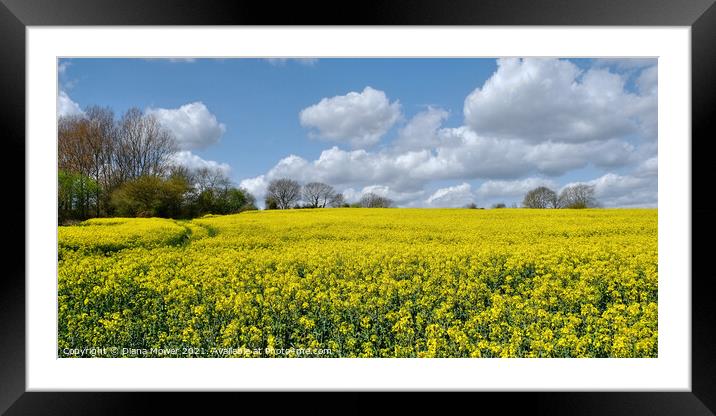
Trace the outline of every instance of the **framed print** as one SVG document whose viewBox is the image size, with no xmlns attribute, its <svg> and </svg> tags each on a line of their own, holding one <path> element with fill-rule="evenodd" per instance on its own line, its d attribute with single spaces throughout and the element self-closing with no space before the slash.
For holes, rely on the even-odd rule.
<svg viewBox="0 0 716 416">
<path fill-rule="evenodd" d="M 24 229 L 10 219 L 8 234 L 25 238 L 7 246 L 13 264 L 3 292 L 0 410 L 13 414 L 125 413 L 159 408 L 158 395 L 142 394 L 152 404 L 142 409 L 136 399 L 141 392 L 167 392 L 181 406 L 197 399 L 177 392 L 336 391 L 354 405 L 369 408 L 359 391 L 466 391 L 511 410 L 564 414 L 711 414 L 716 406 L 711 322 L 715 318 L 703 259 L 712 228 L 705 159 L 714 95 L 716 5 L 706 1 L 595 5 L 588 2 L 455 3 L 447 9 L 431 2 L 349 5 L 320 19 L 294 5 L 269 12 L 253 2 L 217 7 L 190 2 L 161 3 L 29 2 L 2 0 L 2 78 L 6 101 L 3 129 L 12 163 L 6 163 L 12 214 L 25 213 Z"/>
</svg>

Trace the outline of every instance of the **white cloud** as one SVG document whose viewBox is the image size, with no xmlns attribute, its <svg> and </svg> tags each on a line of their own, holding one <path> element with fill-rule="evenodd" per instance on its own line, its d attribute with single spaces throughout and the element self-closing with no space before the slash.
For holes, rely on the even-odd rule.
<svg viewBox="0 0 716 416">
<path fill-rule="evenodd" d="M 485 84 L 471 93 L 465 100 L 465 121 L 469 124 L 457 127 L 441 127 L 449 115 L 446 110 L 430 107 L 412 117 L 397 133 L 394 140 L 376 150 L 363 148 L 347 150 L 334 146 L 325 150 L 313 161 L 293 154 L 285 157 L 265 173 L 243 182 L 260 196 L 268 183 L 275 178 L 288 177 L 303 183 L 318 181 L 328 183 L 343 193 L 348 201 L 355 201 L 368 191 L 391 197 L 401 206 L 461 206 L 472 201 L 484 207 L 493 202 L 519 202 L 527 191 L 543 185 L 558 191 L 559 177 L 574 170 L 590 167 L 603 171 L 632 171 L 630 175 L 602 176 L 612 186 L 599 185 L 599 197 L 608 206 L 648 204 L 655 200 L 656 155 L 657 149 L 656 138 L 656 68 L 651 66 L 639 67 L 631 71 L 638 93 L 626 92 L 624 77 L 603 67 L 582 70 L 570 62 L 551 59 L 499 60 L 499 68 Z M 399 101 L 391 103 L 383 92 L 367 87 L 363 92 L 328 98 L 302 111 L 300 117 L 302 125 L 316 129 L 316 136 L 361 148 L 375 143 L 401 118 Z M 453 181 L 458 184 L 427 192 L 435 181 Z M 476 190 L 468 182 L 473 180 L 484 181 Z"/>
<path fill-rule="evenodd" d="M 401 151 L 431 148 L 438 145 L 438 130 L 449 115 L 447 111 L 438 108 L 428 107 L 428 109 L 417 114 L 399 131 L 398 136 L 392 145 L 397 149 Z"/>
<path fill-rule="evenodd" d="M 639 90 L 642 95 L 656 95 L 658 87 L 658 70 L 657 66 L 652 66 L 645 69 L 641 72 L 639 76 L 636 80 L 636 84 Z"/>
<path fill-rule="evenodd" d="M 240 182 L 239 186 L 247 190 L 252 195 L 257 199 L 257 203 L 261 206 L 263 206 L 267 188 L 269 180 L 268 182 L 263 174 L 259 176 L 254 178 L 245 179 Z"/>
<path fill-rule="evenodd" d="M 226 163 L 222 163 L 211 160 L 206 160 L 188 150 L 182 150 L 171 155 L 170 159 L 170 163 L 178 166 L 182 166 L 192 171 L 195 171 L 204 168 L 208 169 L 212 171 L 216 171 L 228 176 L 231 170 L 230 166 Z"/>
<path fill-rule="evenodd" d="M 654 176 L 658 175 L 658 157 L 654 156 L 640 163 L 637 167 L 633 173 L 635 176 L 642 177 Z"/>
<path fill-rule="evenodd" d="M 193 102 L 175 109 L 153 108 L 146 109 L 146 113 L 153 115 L 173 134 L 177 141 L 178 145 L 182 150 L 197 149 L 201 149 L 213 144 L 217 143 L 226 130 L 225 125 L 217 120 L 216 116 L 212 114 L 202 102 Z"/>
<path fill-rule="evenodd" d="M 638 133 L 645 116 L 650 115 L 651 107 L 644 102 L 656 101 L 651 96 L 645 97 L 630 93 L 624 89 L 625 78 L 604 68 L 592 68 L 584 72 L 573 63 L 564 60 L 535 58 L 511 59 L 498 59 L 498 69 L 481 87 L 476 89 L 465 99 L 464 112 L 466 124 L 479 134 L 505 139 L 520 139 L 531 142 L 582 142 L 615 139 Z"/>
<path fill-rule="evenodd" d="M 385 185 L 370 185 L 363 188 L 360 194 L 360 196 L 371 193 L 391 199 L 395 204 L 404 205 L 409 203 L 414 200 L 423 196 L 425 191 L 420 190 L 409 192 L 411 191 L 400 191 Z M 360 199 L 359 196 L 356 201 Z"/>
<path fill-rule="evenodd" d="M 459 207 L 475 201 L 475 196 L 471 189 L 471 185 L 465 182 L 461 183 L 463 184 L 438 189 L 424 201 L 428 206 L 439 207 Z"/>
<path fill-rule="evenodd" d="M 621 175 L 613 173 L 608 173 L 593 180 L 566 184 L 563 188 L 578 183 L 586 183 L 595 187 L 595 197 L 600 204 L 605 207 L 656 207 L 658 202 L 658 178 L 655 172 L 647 173 L 641 172 L 641 173 L 626 175 Z"/>
<path fill-rule="evenodd" d="M 603 142 L 595 141 L 584 143 L 562 143 L 549 141 L 533 145 L 517 139 L 499 139 L 481 136 L 464 127 L 450 129 L 439 130 L 440 145 L 426 163 L 419 168 L 426 175 L 446 175 L 452 178 L 466 176 L 471 179 L 480 178 L 512 178 L 535 172 L 549 175 L 558 176 L 570 170 L 587 166 L 610 167 L 623 166 L 631 162 L 637 150 L 635 146 L 621 140 L 611 140 Z"/>
<path fill-rule="evenodd" d="M 471 132 L 460 145 L 429 150 L 413 151 L 395 154 L 388 151 L 372 152 L 361 150 L 348 151 L 333 147 L 323 151 L 317 159 L 309 160 L 293 155 L 283 158 L 265 174 L 245 180 L 241 185 L 255 191 L 255 195 L 262 195 L 266 185 L 270 180 L 286 177 L 305 183 L 312 181 L 325 182 L 343 191 L 348 201 L 358 200 L 365 192 L 372 191 L 389 197 L 403 206 L 460 206 L 473 201 L 485 206 L 488 202 L 500 198 L 520 199 L 528 190 L 544 185 L 558 191 L 556 178 L 523 177 L 532 174 L 564 173 L 574 169 L 594 165 L 593 161 L 611 162 L 620 158 L 625 166 L 635 165 L 635 153 L 617 157 L 606 156 L 612 152 L 618 153 L 630 148 L 618 142 L 555 145 L 550 143 L 533 146 L 517 141 L 502 142 L 479 138 Z M 437 191 L 425 200 L 425 189 L 432 182 L 438 180 L 478 180 L 487 180 L 478 188 L 467 194 L 463 184 Z M 634 175 L 654 175 L 656 171 L 656 157 L 642 161 Z M 560 158 L 573 158 L 569 163 Z"/>
<path fill-rule="evenodd" d="M 481 184 L 476 193 L 482 200 L 492 200 L 496 198 L 505 198 L 522 197 L 529 191 L 538 187 L 544 186 L 556 191 L 558 190 L 555 182 L 549 179 L 534 177 L 530 177 L 524 179 L 507 181 L 501 180 L 489 180 Z"/>
<path fill-rule="evenodd" d="M 60 117 L 64 116 L 83 115 L 84 113 L 78 104 L 69 97 L 65 91 L 60 90 L 57 99 L 57 116 Z"/>
<path fill-rule="evenodd" d="M 596 141 L 584 143 L 555 143 L 550 141 L 533 146 L 525 146 L 525 160 L 534 165 L 538 172 L 551 175 L 560 175 L 570 170 L 591 165 L 599 167 L 618 167 L 628 165 L 635 157 L 636 147 L 627 142 L 613 139 L 604 142 Z"/>
<path fill-rule="evenodd" d="M 266 58 L 265 60 L 274 66 L 282 66 L 291 61 L 306 66 L 313 66 L 319 61 L 318 58 Z"/>
<path fill-rule="evenodd" d="M 324 98 L 318 103 L 304 109 L 300 113 L 299 117 L 302 126 L 316 129 L 314 136 L 329 141 L 350 143 L 355 148 L 373 145 L 397 122 L 401 115 L 400 104 L 397 100 L 391 103 L 384 92 L 366 86 L 362 92 L 350 92 L 346 95 Z"/>
<path fill-rule="evenodd" d="M 394 193 L 390 198 L 410 204 L 417 201 L 408 201 L 406 196 L 423 191 L 430 182 L 437 180 L 487 180 L 503 189 L 506 195 L 517 195 L 541 184 L 553 185 L 552 180 L 538 179 L 522 179 L 516 182 L 510 182 L 505 179 L 514 180 L 529 174 L 560 175 L 574 169 L 590 166 L 605 167 L 622 167 L 635 163 L 638 154 L 635 146 L 616 140 L 601 142 L 575 143 L 556 143 L 548 142 L 534 145 L 518 140 L 501 140 L 482 137 L 463 127 L 454 129 L 442 129 L 437 132 L 439 144 L 436 148 L 399 152 L 389 149 L 381 151 L 353 150 L 342 150 L 335 146 L 322 152 L 316 160 L 308 160 L 296 155 L 290 155 L 282 159 L 261 178 L 264 182 L 283 177 L 291 178 L 303 183 L 314 181 L 324 182 L 342 189 L 362 189 L 369 186 L 385 186 Z M 494 196 L 495 192 L 484 187 L 479 195 L 485 198 Z"/>
<path fill-rule="evenodd" d="M 351 188 L 340 188 L 336 189 L 343 194 L 346 201 L 350 203 L 359 202 L 363 195 L 370 193 L 389 198 L 396 204 L 400 206 L 409 206 L 424 196 L 425 192 L 421 190 L 412 192 L 400 192 L 388 186 L 382 185 L 371 185 L 363 187 L 360 191 Z"/>
</svg>

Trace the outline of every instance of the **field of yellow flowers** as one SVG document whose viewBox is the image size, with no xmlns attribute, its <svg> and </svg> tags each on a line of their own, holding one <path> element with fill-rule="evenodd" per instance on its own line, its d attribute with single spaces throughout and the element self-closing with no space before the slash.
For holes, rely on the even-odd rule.
<svg viewBox="0 0 716 416">
<path fill-rule="evenodd" d="M 657 357 L 657 210 L 582 210 L 356 209 L 345 209 L 258 211 L 184 221 L 161 219 L 95 219 L 75 226 L 59 227 L 58 268 L 58 356 L 163 357 Z"/>
</svg>

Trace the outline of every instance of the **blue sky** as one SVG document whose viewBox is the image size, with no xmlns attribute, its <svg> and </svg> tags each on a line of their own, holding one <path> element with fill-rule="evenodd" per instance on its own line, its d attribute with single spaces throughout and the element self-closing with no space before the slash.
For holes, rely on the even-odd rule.
<svg viewBox="0 0 716 416">
<path fill-rule="evenodd" d="M 526 189 L 543 184 L 558 190 L 569 183 L 593 183 L 604 206 L 656 206 L 656 60 L 462 59 L 98 59 L 60 59 L 59 64 L 58 115 L 80 113 L 87 105 L 109 106 L 118 116 L 132 106 L 154 115 L 178 138 L 180 150 L 173 162 L 193 168 L 204 166 L 225 171 L 236 184 L 245 187 L 261 200 L 269 180 L 287 176 L 303 182 L 318 180 L 329 183 L 352 200 L 369 191 L 389 196 L 401 206 L 460 206 L 472 201 L 484 207 L 497 202 L 519 203 Z"/>
</svg>

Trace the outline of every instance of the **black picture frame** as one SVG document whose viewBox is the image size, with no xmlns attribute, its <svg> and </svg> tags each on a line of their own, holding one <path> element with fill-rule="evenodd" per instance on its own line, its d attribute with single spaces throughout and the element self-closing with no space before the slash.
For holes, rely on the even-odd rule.
<svg viewBox="0 0 716 416">
<path fill-rule="evenodd" d="M 709 286 L 714 277 L 707 262 L 716 216 L 705 192 L 694 192 L 710 185 L 709 147 L 716 122 L 713 114 L 716 107 L 716 7 L 713 0 L 482 0 L 364 2 L 324 1 L 271 3 L 240 1 L 222 4 L 206 0 L 176 0 L 171 2 L 154 0 L 0 0 L 0 89 L 3 98 L 0 116 L 0 135 L 4 140 L 6 158 L 2 165 L 6 198 L 15 198 L 14 212 L 8 212 L 3 223 L 4 235 L 12 237 L 12 243 L 3 249 L 5 266 L 0 290 L 0 411 L 10 415 L 47 414 L 51 415 L 168 413 L 168 403 L 184 410 L 201 409 L 203 414 L 219 405 L 240 411 L 245 394 L 214 394 L 210 397 L 178 393 L 91 393 L 25 392 L 25 225 L 31 220 L 16 208 L 25 201 L 25 182 L 18 173 L 25 172 L 25 30 L 27 26 L 120 25 L 495 25 L 691 26 L 692 90 L 692 231 L 692 391 L 687 392 L 481 393 L 466 400 L 439 400 L 444 412 L 457 405 L 480 402 L 467 408 L 488 409 L 494 404 L 504 412 L 521 411 L 540 414 L 651 415 L 707 415 L 716 413 L 716 360 L 714 356 L 716 309 Z M 314 409 L 318 400 L 313 393 L 284 400 L 270 400 L 266 411 Z M 377 407 L 376 401 L 357 393 L 338 393 L 341 409 L 370 411 Z M 415 405 L 424 406 L 431 396 L 422 395 L 408 400 L 398 399 L 390 405 L 406 410 Z"/>
</svg>

